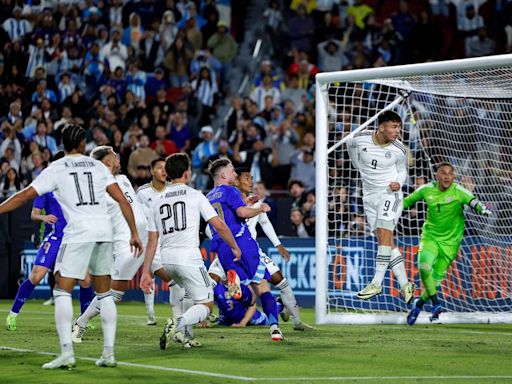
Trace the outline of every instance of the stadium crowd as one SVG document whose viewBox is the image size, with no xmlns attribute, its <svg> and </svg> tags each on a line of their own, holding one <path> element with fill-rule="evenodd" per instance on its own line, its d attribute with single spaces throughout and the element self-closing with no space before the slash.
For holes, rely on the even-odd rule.
<svg viewBox="0 0 512 384">
<path fill-rule="evenodd" d="M 387 1 L 375 0 L 270 0 L 261 21 L 270 53 L 253 77 L 251 91 L 246 95 L 233 95 L 229 84 L 230 74 L 243 34 L 240 27 L 245 13 L 233 9 L 247 7 L 247 2 L 224 0 L 175 0 L 158 1 L 95 0 L 77 1 L 33 0 L 29 2 L 3 0 L 0 5 L 0 197 L 8 197 L 36 178 L 61 148 L 60 130 L 67 123 L 81 124 L 88 133 L 87 152 L 100 145 L 111 145 L 120 154 L 122 169 L 136 187 L 150 180 L 149 165 L 153 159 L 181 151 L 191 154 L 194 174 L 193 187 L 206 191 L 211 185 L 206 170 L 210 161 L 227 155 L 237 165 L 249 167 L 261 193 L 271 190 L 287 190 L 292 199 L 290 220 L 296 237 L 314 236 L 315 206 L 315 186 L 314 77 L 317 72 L 372 67 L 510 52 L 512 48 L 512 1 L 460 0 Z M 333 194 L 331 205 L 338 215 L 344 215 L 354 190 L 341 185 Z M 219 104 L 229 100 L 233 107 L 224 127 L 212 128 Z M 364 227 L 364 217 L 357 213 L 343 219 L 355 228 Z"/>
</svg>

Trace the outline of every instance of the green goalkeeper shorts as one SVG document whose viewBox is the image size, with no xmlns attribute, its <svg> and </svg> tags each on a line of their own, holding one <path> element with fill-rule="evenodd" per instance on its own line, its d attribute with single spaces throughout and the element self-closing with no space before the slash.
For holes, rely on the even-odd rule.
<svg viewBox="0 0 512 384">
<path fill-rule="evenodd" d="M 442 244 L 435 240 L 430 238 L 423 238 L 420 240 L 418 257 L 419 261 L 418 264 L 420 268 L 427 269 L 427 265 L 432 272 L 433 279 L 439 284 L 444 278 L 453 261 L 456 259 L 460 245 L 460 243 L 456 244 Z"/>
</svg>

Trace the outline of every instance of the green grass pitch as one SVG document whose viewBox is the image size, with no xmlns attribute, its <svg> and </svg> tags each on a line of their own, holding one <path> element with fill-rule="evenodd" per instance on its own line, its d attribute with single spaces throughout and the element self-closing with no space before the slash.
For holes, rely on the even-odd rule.
<svg viewBox="0 0 512 384">
<path fill-rule="evenodd" d="M 53 307 L 42 306 L 40 301 L 29 301 L 23 308 L 18 321 L 18 332 L 7 332 L 3 323 L 10 307 L 10 301 L 2 300 L 0 304 L 2 327 L 0 331 L 0 383 L 125 383 L 314 383 L 494 383 L 512 382 L 512 325 L 483 325 L 375 326 L 317 326 L 315 331 L 297 332 L 288 324 L 281 325 L 286 340 L 280 343 L 271 341 L 266 327 L 196 329 L 196 338 L 203 343 L 203 348 L 185 349 L 177 344 L 167 351 L 160 350 L 158 343 L 164 322 L 170 311 L 167 305 L 157 305 L 158 326 L 145 325 L 145 309 L 143 303 L 123 303 L 118 306 L 118 327 L 116 347 L 117 368 L 98 368 L 93 365 L 103 349 L 100 320 L 95 320 L 96 329 L 86 332 L 83 343 L 75 346 L 78 367 L 70 371 L 46 371 L 40 368 L 58 352 L 58 340 L 54 326 Z M 302 309 L 304 321 L 313 323 L 314 313 L 312 309 Z"/>
</svg>

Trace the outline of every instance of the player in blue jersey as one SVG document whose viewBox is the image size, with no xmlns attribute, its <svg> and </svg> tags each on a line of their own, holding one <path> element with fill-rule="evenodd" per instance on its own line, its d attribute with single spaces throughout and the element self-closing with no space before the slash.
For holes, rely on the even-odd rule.
<svg viewBox="0 0 512 384">
<path fill-rule="evenodd" d="M 64 228 L 67 224 L 60 205 L 51 192 L 35 197 L 31 214 L 32 221 L 44 223 L 43 240 L 38 251 L 35 263 L 29 277 L 20 286 L 12 306 L 11 310 L 6 319 L 6 326 L 7 330 L 13 331 L 17 330 L 17 319 L 19 312 L 27 299 L 30 297 L 35 288 L 43 279 L 48 271 L 53 271 L 57 254 L 61 244 Z M 93 289 L 90 285 L 90 278 L 80 283 L 80 293 L 81 309 L 82 313 L 90 303 L 94 295 Z M 54 162 L 64 156 L 64 152 L 60 152 L 55 155 Z M 45 215 L 41 214 L 44 209 Z"/>
<path fill-rule="evenodd" d="M 268 318 L 265 314 L 260 312 L 256 307 L 255 297 L 250 304 L 244 304 L 242 301 L 231 298 L 226 298 L 226 294 L 228 293 L 228 289 L 224 282 L 221 283 L 216 285 L 214 289 L 214 300 L 219 310 L 218 325 L 237 327 L 244 327 L 248 325 L 270 325 Z M 278 301 L 277 305 L 279 313 L 282 309 L 282 305 Z"/>
<path fill-rule="evenodd" d="M 212 228 L 212 238 L 210 250 L 217 253 L 223 268 L 227 272 L 229 296 L 240 299 L 251 297 L 250 285 L 261 299 L 263 310 L 269 319 L 271 339 L 275 341 L 283 341 L 283 336 L 279 328 L 277 306 L 276 302 L 270 291 L 268 280 L 270 276 L 264 264 L 260 259 L 257 242 L 253 239 L 244 220 L 269 211 L 270 207 L 264 203 L 258 208 L 248 208 L 240 192 L 235 186 L 237 175 L 230 159 L 221 158 L 211 163 L 208 170 L 214 181 L 214 188 L 208 193 L 207 198 L 230 229 L 242 253 L 241 259 L 235 258 L 229 247 Z"/>
</svg>

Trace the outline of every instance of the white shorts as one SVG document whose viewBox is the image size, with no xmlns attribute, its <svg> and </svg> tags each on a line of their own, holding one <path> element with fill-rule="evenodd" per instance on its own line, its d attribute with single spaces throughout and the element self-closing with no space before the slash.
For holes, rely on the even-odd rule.
<svg viewBox="0 0 512 384">
<path fill-rule="evenodd" d="M 280 268 L 276 265 L 274 261 L 263 252 L 261 248 L 258 247 L 260 256 L 260 258 L 263 262 L 264 263 L 266 268 L 270 275 L 271 277 L 275 272 L 280 272 Z"/>
<path fill-rule="evenodd" d="M 216 275 L 220 277 L 221 281 L 223 281 L 227 279 L 227 277 L 218 257 L 216 257 L 211 263 L 207 273 L 210 273 Z"/>
<path fill-rule="evenodd" d="M 379 191 L 363 196 L 363 206 L 367 222 L 372 232 L 376 231 L 378 219 L 388 222 L 393 229 L 396 227 L 402 213 L 403 207 L 403 192 L 393 192 Z"/>
<path fill-rule="evenodd" d="M 163 267 L 167 274 L 172 277 L 176 284 L 185 289 L 187 297 L 194 301 L 194 303 L 207 303 L 213 301 L 213 291 L 207 271 L 205 267 L 196 265 L 194 266 L 170 264 L 164 264 Z"/>
<path fill-rule="evenodd" d="M 129 242 L 125 241 L 114 241 L 113 246 L 113 255 L 114 261 L 111 276 L 112 280 L 132 280 L 135 275 L 144 262 L 144 254 L 137 256 L 133 255 Z"/>
<path fill-rule="evenodd" d="M 154 275 L 155 272 L 160 269 L 163 268 L 162 258 L 161 257 L 160 245 L 159 243 L 155 253 L 151 267 L 151 273 Z"/>
<path fill-rule="evenodd" d="M 98 276 L 106 276 L 111 274 L 113 262 L 112 242 L 89 242 L 85 243 L 70 243 L 62 244 L 59 251 L 54 269 L 54 273 L 59 272 L 64 277 L 79 279 L 84 279 L 88 270 L 90 270 L 91 275 Z"/>
</svg>

